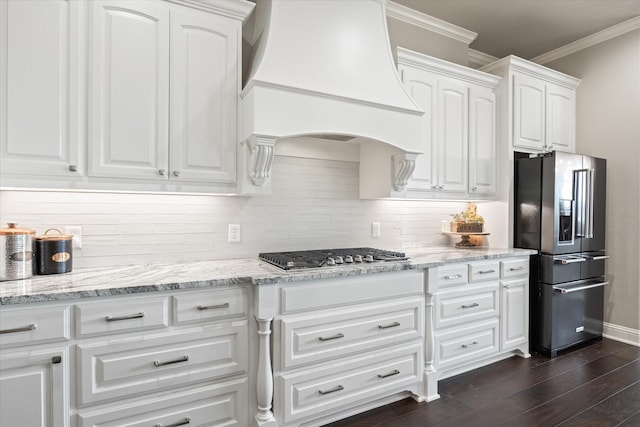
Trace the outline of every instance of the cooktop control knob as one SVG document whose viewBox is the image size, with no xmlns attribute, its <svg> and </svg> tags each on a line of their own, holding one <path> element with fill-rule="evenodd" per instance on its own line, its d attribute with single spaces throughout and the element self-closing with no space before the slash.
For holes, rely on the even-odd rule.
<svg viewBox="0 0 640 427">
<path fill-rule="evenodd" d="M 326 265 L 331 266 L 335 266 L 336 264 L 336 260 L 334 258 L 330 257 L 326 259 Z"/>
<path fill-rule="evenodd" d="M 356 255 L 353 257 L 353 261 L 357 263 L 359 263 L 363 261 L 363 259 L 361 255 Z"/>
<path fill-rule="evenodd" d="M 343 264 L 344 262 L 344 260 L 342 256 L 336 256 L 335 259 L 335 263 L 338 264 Z"/>
<path fill-rule="evenodd" d="M 344 258 L 344 262 L 347 263 L 353 263 L 354 261 L 353 257 L 350 255 L 346 255 Z"/>
<path fill-rule="evenodd" d="M 374 258 L 373 255 L 369 254 L 367 255 L 362 259 L 366 262 L 370 262 L 368 263 L 374 262 Z"/>
</svg>

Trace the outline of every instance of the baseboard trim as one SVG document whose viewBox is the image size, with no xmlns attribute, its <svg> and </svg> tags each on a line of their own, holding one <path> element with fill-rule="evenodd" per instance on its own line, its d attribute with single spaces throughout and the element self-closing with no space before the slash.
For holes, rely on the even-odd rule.
<svg viewBox="0 0 640 427">
<path fill-rule="evenodd" d="M 603 328 L 603 337 L 640 347 L 640 330 L 630 328 L 605 322 L 604 321 Z"/>
</svg>

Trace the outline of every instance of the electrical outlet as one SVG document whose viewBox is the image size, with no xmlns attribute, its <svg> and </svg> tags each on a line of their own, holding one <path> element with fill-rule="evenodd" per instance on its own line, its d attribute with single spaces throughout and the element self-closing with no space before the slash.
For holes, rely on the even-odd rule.
<svg viewBox="0 0 640 427">
<path fill-rule="evenodd" d="M 228 242 L 232 243 L 236 243 L 241 241 L 241 228 L 240 224 L 229 224 L 228 229 Z"/>
<path fill-rule="evenodd" d="M 376 238 L 380 237 L 381 233 L 381 227 L 379 222 L 372 222 L 371 225 L 371 236 L 375 238 Z"/>
<path fill-rule="evenodd" d="M 72 243 L 72 247 L 75 248 L 82 248 L 82 227 L 80 226 L 65 226 L 64 229 L 64 233 L 73 236 Z"/>
</svg>

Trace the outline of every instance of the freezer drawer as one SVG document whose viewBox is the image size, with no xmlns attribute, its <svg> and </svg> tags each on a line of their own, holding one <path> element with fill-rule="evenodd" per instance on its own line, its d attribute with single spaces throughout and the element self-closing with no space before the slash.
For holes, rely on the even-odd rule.
<svg viewBox="0 0 640 427">
<path fill-rule="evenodd" d="M 593 252 L 591 253 L 582 253 L 559 255 L 540 255 L 539 281 L 548 284 L 557 284 L 580 280 L 595 278 L 605 275 L 605 260 L 609 257 L 603 252 Z"/>
<path fill-rule="evenodd" d="M 540 283 L 534 287 L 535 304 L 531 327 L 533 331 L 532 336 L 532 342 L 534 349 L 555 358 L 558 351 L 588 340 L 601 337 L 603 329 L 604 289 L 608 283 L 601 277 L 594 279 L 577 281 L 555 285 Z"/>
</svg>

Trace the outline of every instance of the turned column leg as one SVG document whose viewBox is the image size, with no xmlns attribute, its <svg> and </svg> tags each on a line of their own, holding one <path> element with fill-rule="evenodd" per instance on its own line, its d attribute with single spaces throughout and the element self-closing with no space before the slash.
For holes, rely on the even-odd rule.
<svg viewBox="0 0 640 427">
<path fill-rule="evenodd" d="M 270 326 L 273 318 L 266 319 L 258 319 L 259 351 L 257 378 L 257 400 L 258 410 L 255 417 L 258 426 L 263 425 L 267 423 L 271 423 L 275 421 L 272 410 L 273 388 L 273 374 L 271 364 L 270 338 L 271 332 Z"/>
<path fill-rule="evenodd" d="M 426 399 L 428 401 L 434 400 L 439 398 L 437 380 L 438 382 L 438 373 L 435 368 L 434 360 L 435 354 L 434 317 L 434 311 L 433 294 L 426 294 L 425 315 L 426 322 L 425 335 L 425 361 L 424 384 Z"/>
</svg>

